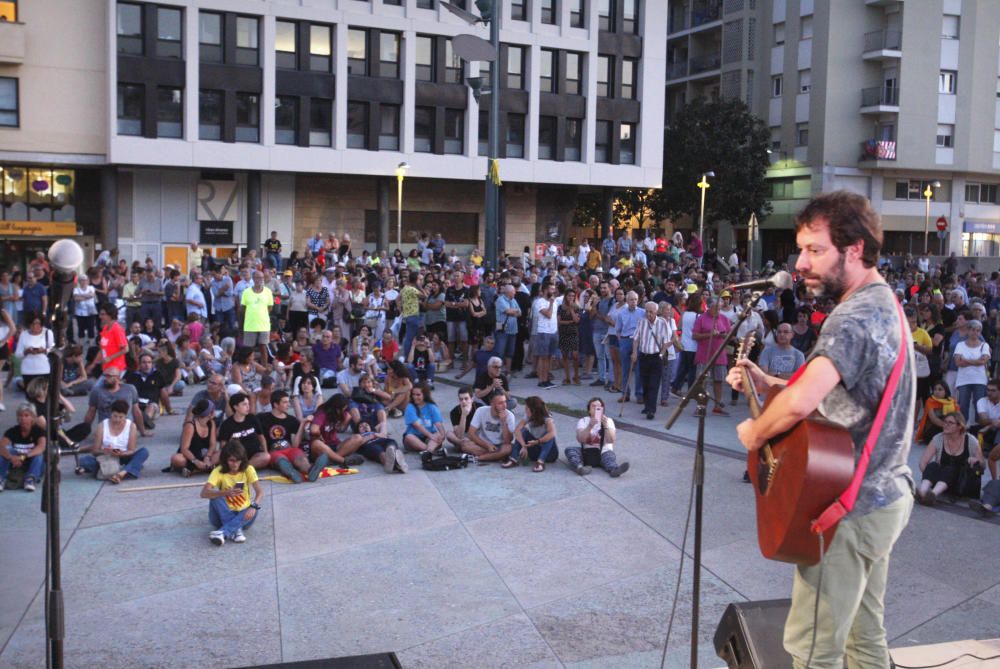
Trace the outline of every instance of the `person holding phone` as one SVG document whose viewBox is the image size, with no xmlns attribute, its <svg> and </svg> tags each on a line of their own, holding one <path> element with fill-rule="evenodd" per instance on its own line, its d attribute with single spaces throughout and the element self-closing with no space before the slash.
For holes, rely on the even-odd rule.
<svg viewBox="0 0 1000 669">
<path fill-rule="evenodd" d="M 594 466 L 602 468 L 612 477 L 616 478 L 628 471 L 630 464 L 626 462 L 618 464 L 614 450 L 616 431 L 614 421 L 605 415 L 605 406 L 602 398 L 594 397 L 587 404 L 588 415 L 580 419 L 576 426 L 576 436 L 579 445 L 567 448 L 565 452 L 570 467 L 581 476 L 589 474 Z"/>
<path fill-rule="evenodd" d="M 257 517 L 264 494 L 255 469 L 251 464 L 244 447 L 238 438 L 231 438 L 223 448 L 220 457 L 220 465 L 214 468 L 200 494 L 201 498 L 210 500 L 209 509 L 209 519 L 214 528 L 209 535 L 210 541 L 217 546 L 223 546 L 227 538 L 235 543 L 244 543 L 246 539 L 243 530 L 253 524 Z M 250 496 L 251 486 L 254 492 Z"/>
</svg>

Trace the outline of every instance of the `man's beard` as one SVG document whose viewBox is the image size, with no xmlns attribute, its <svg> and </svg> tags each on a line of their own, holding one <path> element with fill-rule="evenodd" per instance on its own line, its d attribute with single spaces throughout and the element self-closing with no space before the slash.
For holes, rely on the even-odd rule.
<svg viewBox="0 0 1000 669">
<path fill-rule="evenodd" d="M 808 288 L 809 292 L 815 297 L 823 297 L 830 298 L 839 303 L 847 289 L 844 274 L 846 255 L 840 252 L 837 264 L 829 274 L 821 276 L 812 274 L 805 274 L 804 278 L 819 280 L 820 284 L 818 288 Z"/>
</svg>

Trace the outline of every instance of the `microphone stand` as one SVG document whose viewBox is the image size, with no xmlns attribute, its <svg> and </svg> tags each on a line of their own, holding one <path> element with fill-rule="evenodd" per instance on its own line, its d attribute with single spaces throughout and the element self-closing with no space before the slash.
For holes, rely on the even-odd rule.
<svg viewBox="0 0 1000 669">
<path fill-rule="evenodd" d="M 703 505 L 704 479 L 704 442 L 705 422 L 709 398 L 705 385 L 709 374 L 713 372 L 715 363 L 730 340 L 734 338 L 739 328 L 747 319 L 751 311 L 762 297 L 762 293 L 753 299 L 733 325 L 709 358 L 704 370 L 698 376 L 667 421 L 665 429 L 670 430 L 685 408 L 693 399 L 697 404 L 695 414 L 698 420 L 694 466 L 695 490 L 695 516 L 692 589 L 692 619 L 690 661 L 690 669 L 698 669 L 698 644 L 699 622 Z"/>
</svg>

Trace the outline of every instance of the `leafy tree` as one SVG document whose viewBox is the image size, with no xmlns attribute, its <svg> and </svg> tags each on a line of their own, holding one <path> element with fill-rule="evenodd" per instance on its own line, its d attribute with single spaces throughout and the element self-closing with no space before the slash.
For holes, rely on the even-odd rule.
<svg viewBox="0 0 1000 669">
<path fill-rule="evenodd" d="M 664 215 L 675 217 L 688 214 L 697 219 L 700 205 L 700 190 L 696 185 L 703 173 L 713 170 L 716 176 L 708 178 L 711 185 L 707 193 L 705 209 L 706 228 L 710 230 L 710 221 L 727 220 L 736 225 L 746 222 L 752 212 L 762 221 L 770 212 L 769 188 L 765 180 L 765 173 L 769 164 L 767 152 L 770 140 L 769 130 L 762 120 L 752 115 L 742 100 L 732 99 L 712 101 L 696 99 L 677 112 L 673 125 L 665 131 L 663 183 L 659 206 Z"/>
<path fill-rule="evenodd" d="M 600 192 L 580 192 L 577 197 L 577 205 L 573 213 L 573 225 L 577 227 L 593 227 L 594 231 L 593 236 L 599 238 L 601 237 L 601 221 L 603 210 L 603 200 Z"/>
<path fill-rule="evenodd" d="M 661 219 L 667 217 L 663 214 L 662 205 L 662 198 L 658 190 L 637 188 L 629 188 L 617 194 L 613 209 L 614 216 L 619 224 L 624 224 L 633 219 L 637 220 L 638 228 L 641 230 Z"/>
</svg>

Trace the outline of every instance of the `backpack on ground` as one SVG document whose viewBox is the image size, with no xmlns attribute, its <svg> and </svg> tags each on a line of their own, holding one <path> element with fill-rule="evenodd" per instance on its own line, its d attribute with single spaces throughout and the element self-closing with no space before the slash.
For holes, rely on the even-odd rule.
<svg viewBox="0 0 1000 669">
<path fill-rule="evenodd" d="M 457 469 L 467 467 L 469 460 L 469 456 L 465 454 L 461 455 L 451 455 L 444 453 L 431 453 L 424 451 L 421 455 L 422 468 L 429 471 L 440 471 Z"/>
</svg>

